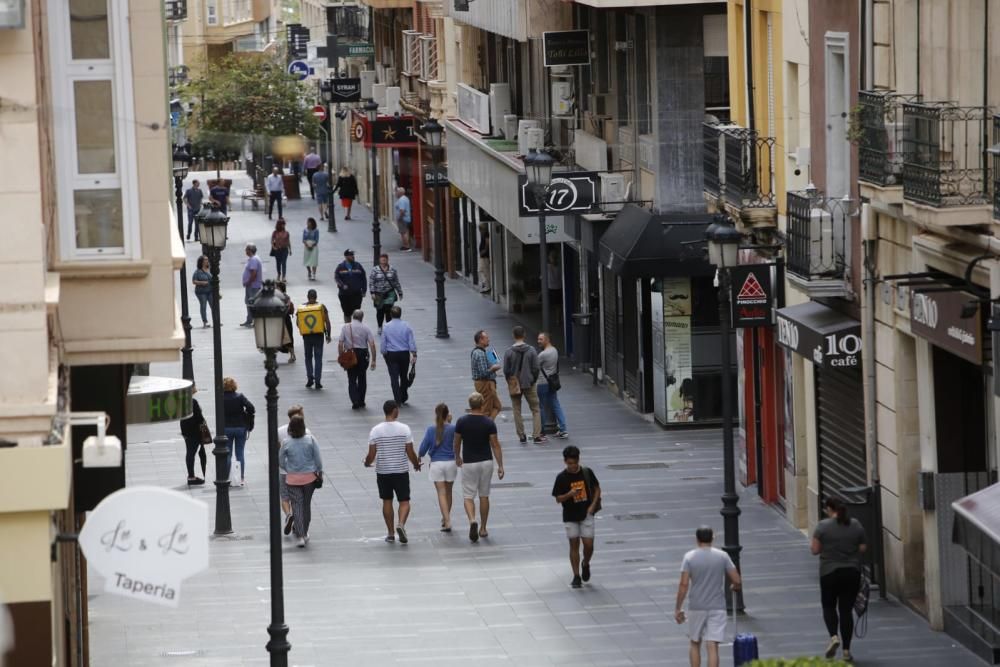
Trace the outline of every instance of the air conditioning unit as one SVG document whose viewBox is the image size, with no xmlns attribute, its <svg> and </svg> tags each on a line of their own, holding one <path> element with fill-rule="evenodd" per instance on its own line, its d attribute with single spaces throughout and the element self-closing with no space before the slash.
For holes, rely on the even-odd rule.
<svg viewBox="0 0 1000 667">
<path fill-rule="evenodd" d="M 525 143 L 526 151 L 523 153 L 526 154 L 532 150 L 541 151 L 544 147 L 544 130 L 540 127 L 536 127 L 532 128 L 528 128 L 525 133 Z"/>
<path fill-rule="evenodd" d="M 378 105 L 381 108 L 385 107 L 386 101 L 386 91 L 388 86 L 384 83 L 377 83 L 372 85 L 372 98 Z"/>
<path fill-rule="evenodd" d="M 501 132 L 503 127 L 503 120 L 504 116 L 510 114 L 512 109 L 511 98 L 511 86 L 507 83 L 490 83 L 489 108 L 491 128 L 491 133 L 498 136 Z"/>
<path fill-rule="evenodd" d="M 398 83 L 397 72 L 394 67 L 386 67 L 385 70 L 385 77 L 384 81 L 389 85 L 395 85 Z"/>
<path fill-rule="evenodd" d="M 518 123 L 517 131 L 518 153 L 522 155 L 527 155 L 530 147 L 536 147 L 533 145 L 529 147 L 527 133 L 529 129 L 541 129 L 541 121 L 535 120 L 520 119 Z"/>
<path fill-rule="evenodd" d="M 364 70 L 360 72 L 361 92 L 361 96 L 364 101 L 373 97 L 372 87 L 376 80 L 376 72 L 373 70 Z"/>
<path fill-rule="evenodd" d="M 517 141 L 518 125 L 518 118 L 516 114 L 504 114 L 503 119 L 503 126 L 502 124 L 504 138 L 508 141 Z"/>
<path fill-rule="evenodd" d="M 602 204 L 601 208 L 606 212 L 619 211 L 624 207 L 624 203 L 627 198 L 625 174 L 621 173 L 598 173 L 601 185 L 601 191 L 600 200 Z"/>
<path fill-rule="evenodd" d="M 553 115 L 558 116 L 568 116 L 572 115 L 574 108 L 574 100 L 572 80 L 566 80 L 553 80 L 551 84 L 551 104 Z"/>
<path fill-rule="evenodd" d="M 396 86 L 387 86 L 385 95 L 386 99 L 385 104 L 386 113 L 391 114 L 401 113 L 402 109 L 400 103 L 402 92 L 400 87 Z"/>
</svg>

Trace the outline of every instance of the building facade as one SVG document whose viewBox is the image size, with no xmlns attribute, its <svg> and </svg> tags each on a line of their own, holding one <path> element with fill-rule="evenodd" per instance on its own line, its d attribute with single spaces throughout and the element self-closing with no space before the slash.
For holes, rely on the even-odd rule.
<svg viewBox="0 0 1000 667">
<path fill-rule="evenodd" d="M 69 425 L 73 414 L 96 411 L 106 416 L 107 431 L 128 447 L 126 395 L 136 364 L 176 360 L 182 338 L 174 298 L 175 273 L 184 258 L 172 211 L 165 49 L 165 3 L 70 0 L 29 0 L 24 28 L 0 31 L 0 153 L 18 156 L 18 165 L 0 185 L 0 206 L 19 224 L 11 226 L 0 264 L 9 289 L 0 312 L 0 336 L 10 353 L 0 385 L 0 535 L 0 598 L 13 616 L 15 646 L 7 658 L 11 665 L 86 665 L 86 571 L 72 537 L 82 524 L 83 514 L 108 493 L 124 485 L 124 467 L 95 469 L 80 466 L 82 441 L 96 429 Z M 145 305 L 138 316 L 134 304 Z"/>
<path fill-rule="evenodd" d="M 208 62 L 221 58 L 231 53 L 250 52 L 259 52 L 274 48 L 281 40 L 281 0 L 187 0 L 187 17 L 182 36 L 183 63 L 192 71 L 197 72 Z"/>
</svg>

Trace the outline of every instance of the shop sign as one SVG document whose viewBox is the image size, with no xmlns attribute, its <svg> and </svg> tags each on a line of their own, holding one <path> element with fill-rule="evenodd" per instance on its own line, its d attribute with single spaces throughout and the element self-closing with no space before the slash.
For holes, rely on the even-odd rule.
<svg viewBox="0 0 1000 667">
<path fill-rule="evenodd" d="M 127 424 L 136 424 L 170 422 L 178 421 L 192 415 L 193 381 L 166 377 L 133 376 L 130 382 L 126 398 Z"/>
<path fill-rule="evenodd" d="M 557 172 L 553 177 L 545 196 L 545 213 L 560 214 L 571 212 L 590 212 L 598 200 L 598 177 L 596 172 Z M 538 215 L 540 211 L 537 199 L 530 190 L 526 175 L 522 174 L 518 176 L 518 201 L 520 217 L 533 217 Z"/>
<path fill-rule="evenodd" d="M 209 562 L 209 512 L 206 503 L 179 492 L 157 487 L 138 486 L 120 490 L 103 499 L 88 516 L 79 536 L 79 545 L 88 563 L 104 577 L 106 592 L 157 605 L 178 607 L 182 581 L 208 568 Z"/>
<path fill-rule="evenodd" d="M 337 56 L 346 58 L 355 57 L 362 57 L 369 58 L 375 56 L 375 48 L 373 44 L 361 42 L 351 42 L 347 43 L 338 43 L 336 49 Z"/>
<path fill-rule="evenodd" d="M 590 65 L 590 51 L 589 30 L 570 30 L 568 31 L 553 31 L 543 32 L 543 63 L 545 67 Z"/>
<path fill-rule="evenodd" d="M 803 305 L 777 310 L 775 324 L 778 343 L 810 360 L 816 365 L 829 368 L 860 369 L 862 345 L 860 323 L 849 319 L 820 304 L 812 302 Z M 804 307 L 809 311 L 805 317 L 798 318 L 796 310 Z"/>
<path fill-rule="evenodd" d="M 949 352 L 978 365 L 982 363 L 981 309 L 976 296 L 964 291 L 936 292 L 924 292 L 910 291 L 911 332 L 918 336 Z M 969 303 L 975 306 L 974 312 L 968 317 L 962 317 L 962 311 Z"/>
<path fill-rule="evenodd" d="M 449 186 L 447 167 L 443 165 L 426 165 L 423 171 L 424 185 L 429 188 L 438 187 L 445 187 Z"/>
<path fill-rule="evenodd" d="M 361 142 L 365 140 L 366 136 L 365 122 L 359 119 L 355 119 L 352 124 L 351 131 L 351 139 L 355 142 Z"/>
<path fill-rule="evenodd" d="M 736 266 L 730 269 L 730 302 L 732 306 L 732 325 L 737 328 L 765 326 L 773 326 L 772 314 L 775 292 L 772 279 L 772 264 L 767 263 Z"/>
<path fill-rule="evenodd" d="M 367 123 L 370 130 L 370 135 L 365 137 L 367 145 L 374 141 L 376 146 L 392 146 L 396 147 L 416 145 L 417 140 L 412 117 L 404 117 L 400 118 L 391 117 L 378 119 L 373 123 Z"/>
<path fill-rule="evenodd" d="M 357 102 L 361 100 L 361 78 L 338 78 L 330 80 L 333 102 L 340 103 L 353 102 Z"/>
</svg>

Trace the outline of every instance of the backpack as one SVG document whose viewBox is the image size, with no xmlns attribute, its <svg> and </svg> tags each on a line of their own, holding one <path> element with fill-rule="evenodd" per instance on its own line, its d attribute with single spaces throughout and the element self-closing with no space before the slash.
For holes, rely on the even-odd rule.
<svg viewBox="0 0 1000 667">
<path fill-rule="evenodd" d="M 296 316 L 300 335 L 321 334 L 325 333 L 326 328 L 326 324 L 324 308 L 322 304 L 318 303 L 314 304 L 304 304 L 299 307 Z"/>
</svg>

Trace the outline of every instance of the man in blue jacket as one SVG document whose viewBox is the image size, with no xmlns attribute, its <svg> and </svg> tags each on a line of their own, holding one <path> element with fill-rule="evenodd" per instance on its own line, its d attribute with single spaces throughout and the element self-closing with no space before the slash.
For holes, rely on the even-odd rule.
<svg viewBox="0 0 1000 667">
<path fill-rule="evenodd" d="M 355 310 L 360 309 L 364 295 L 367 289 L 367 278 L 365 270 L 361 264 L 355 261 L 355 255 L 354 250 L 348 249 L 344 251 L 345 260 L 335 268 L 335 278 L 339 291 L 339 299 L 342 307 L 344 323 L 349 323 Z"/>
</svg>

